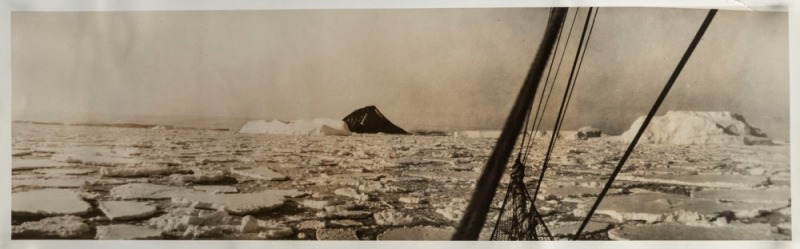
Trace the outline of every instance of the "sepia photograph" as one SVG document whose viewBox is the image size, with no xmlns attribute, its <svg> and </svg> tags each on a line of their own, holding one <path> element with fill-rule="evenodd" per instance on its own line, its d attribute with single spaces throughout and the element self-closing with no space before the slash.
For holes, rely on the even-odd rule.
<svg viewBox="0 0 800 249">
<path fill-rule="evenodd" d="M 661 7 L 583 7 L 467 8 L 106 11 L 14 11 L 10 13 L 11 113 L 10 217 L 11 240 L 415 240 L 568 241 L 577 240 L 728 240 L 791 241 L 789 14 L 785 11 L 748 11 L 724 9 Z"/>
</svg>

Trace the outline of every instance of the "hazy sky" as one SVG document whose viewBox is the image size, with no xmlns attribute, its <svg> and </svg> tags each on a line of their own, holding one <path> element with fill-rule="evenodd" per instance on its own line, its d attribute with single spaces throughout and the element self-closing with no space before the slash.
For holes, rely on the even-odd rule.
<svg viewBox="0 0 800 249">
<path fill-rule="evenodd" d="M 357 108 L 374 104 L 395 123 L 406 129 L 456 129 L 499 128 L 506 118 L 538 46 L 549 9 L 418 9 L 414 10 L 294 10 L 186 12 L 130 12 L 12 13 L 12 52 L 13 110 L 15 119 L 46 119 L 56 117 L 76 120 L 99 117 L 117 119 L 140 116 L 268 118 L 291 119 L 321 117 L 340 119 Z M 564 127 L 565 130 L 591 125 L 613 134 L 626 130 L 636 117 L 646 114 L 704 18 L 706 10 L 646 8 L 601 8 Z M 751 125 L 764 129 L 771 137 L 788 139 L 789 119 L 787 14 L 720 11 L 660 110 L 730 111 L 743 114 Z M 586 8 L 581 10 L 569 51 L 575 47 Z M 569 52 L 558 84 L 565 82 L 571 57 Z"/>
</svg>

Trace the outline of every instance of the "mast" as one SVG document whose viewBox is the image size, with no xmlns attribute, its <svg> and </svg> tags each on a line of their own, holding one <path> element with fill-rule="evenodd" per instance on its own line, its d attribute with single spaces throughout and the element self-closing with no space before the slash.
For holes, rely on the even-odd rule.
<svg viewBox="0 0 800 249">
<path fill-rule="evenodd" d="M 524 82 L 523 86 L 508 117 L 503 130 L 487 163 L 477 183 L 471 199 L 455 233 L 451 239 L 456 240 L 477 240 L 482 229 L 491 203 L 494 198 L 495 193 L 516 142 L 518 135 L 521 131 L 527 112 L 533 103 L 534 96 L 542 77 L 545 67 L 555 45 L 560 28 L 566 17 L 567 8 L 552 8 L 545 32 L 533 62 Z"/>
</svg>

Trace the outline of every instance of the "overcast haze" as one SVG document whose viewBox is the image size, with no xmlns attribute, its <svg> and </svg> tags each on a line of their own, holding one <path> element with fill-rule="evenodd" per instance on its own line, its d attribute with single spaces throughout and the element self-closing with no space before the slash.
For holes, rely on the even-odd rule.
<svg viewBox="0 0 800 249">
<path fill-rule="evenodd" d="M 293 10 L 187 12 L 130 12 L 12 13 L 12 49 L 13 113 L 16 120 L 85 119 L 129 120 L 140 116 L 237 118 L 242 120 L 272 118 L 289 119 L 323 117 L 340 119 L 357 108 L 374 104 L 392 121 L 405 129 L 498 129 L 504 122 L 540 41 L 549 9 L 433 9 L 429 10 Z M 708 11 L 703 10 L 648 8 L 601 8 L 597 20 L 564 129 L 592 125 L 615 135 L 627 129 L 636 117 L 646 114 Z M 720 11 L 660 110 L 729 111 L 743 114 L 749 123 L 780 139 L 789 139 L 788 42 L 787 14 Z M 581 10 L 572 40 L 577 42 L 582 21 L 586 9 Z M 568 76 L 567 60 L 560 76 L 560 84 Z"/>
</svg>

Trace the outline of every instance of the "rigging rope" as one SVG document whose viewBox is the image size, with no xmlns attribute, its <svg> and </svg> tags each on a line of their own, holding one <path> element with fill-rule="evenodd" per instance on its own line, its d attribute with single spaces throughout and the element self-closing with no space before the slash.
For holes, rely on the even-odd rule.
<svg viewBox="0 0 800 249">
<path fill-rule="evenodd" d="M 540 173 L 539 180 L 537 183 L 532 200 L 535 203 L 537 197 L 540 190 L 542 180 L 549 165 L 548 164 L 552 154 L 564 116 L 566 103 L 568 96 L 571 92 L 572 87 L 575 83 L 574 78 L 576 72 L 577 64 L 584 46 L 584 41 L 586 37 L 591 16 L 592 15 L 594 7 L 589 8 L 576 53 L 576 54 L 568 80 L 565 92 L 557 115 L 557 119 L 552 133 L 550 143 L 545 156 Z"/>
<path fill-rule="evenodd" d="M 594 17 L 593 15 L 591 26 L 590 26 L 585 45 L 579 61 L 578 66 L 575 73 L 575 78 L 574 80 L 576 83 L 580 73 L 587 48 L 593 32 L 594 26 L 599 8 L 595 11 Z M 570 103 L 571 103 L 572 93 L 574 92 L 574 88 L 576 84 L 573 83 L 572 88 L 566 101 L 565 112 L 565 114 L 568 108 Z M 562 126 L 559 126 L 558 130 L 560 130 Z M 563 120 L 563 115 L 562 118 Z"/>
<path fill-rule="evenodd" d="M 528 106 L 532 104 L 535 93 L 541 80 L 547 61 L 553 49 L 559 28 L 566 18 L 566 8 L 553 8 L 546 28 L 536 55 L 517 99 L 505 124 L 503 131 L 498 139 L 495 147 L 476 185 L 475 190 L 456 231 L 452 238 L 454 240 L 476 240 L 484 225 L 489 208 L 503 174 L 510 155 L 516 144 L 517 137 L 522 129 L 522 122 Z"/>
<path fill-rule="evenodd" d="M 536 229 L 538 224 L 543 224 L 544 232 L 541 236 L 547 236 L 548 239 L 552 237 L 543 222 L 538 222 L 541 220 L 535 207 L 531 207 L 528 213 L 528 207 L 529 195 L 524 182 L 524 177 L 525 165 L 521 163 L 521 159 L 527 135 L 526 131 L 520 142 L 520 148 L 515 161 L 512 167 L 511 180 L 507 186 L 506 193 L 500 208 L 490 239 L 495 240 L 501 239 L 506 240 L 538 240 L 538 236 Z M 563 23 L 561 23 L 556 40 L 554 53 L 551 57 L 551 64 L 550 69 L 552 69 L 552 63 L 555 59 L 559 42 L 563 28 Z M 529 128 L 530 115 L 532 108 L 528 106 L 525 117 L 523 132 Z M 511 209 L 510 219 L 506 219 L 506 210 L 509 206 Z M 545 79 L 550 77 L 548 75 Z M 503 232 L 501 236 L 501 229 Z"/>
<path fill-rule="evenodd" d="M 534 138 L 531 138 L 526 149 L 525 143 L 529 126 L 531 108 L 527 110 L 527 115 L 525 116 L 524 131 L 520 145 L 520 149 L 512 169 L 511 177 L 491 237 L 492 241 L 500 238 L 509 240 L 530 239 L 538 240 L 539 237 L 553 239 L 548 228 L 538 213 L 534 199 L 530 195 L 524 181 L 525 166 L 521 159 L 524 151 L 526 159 Z M 589 8 L 579 44 L 576 52 L 576 56 L 568 82 L 558 119 L 557 126 L 559 130 L 564 118 L 566 95 L 570 90 L 574 88 L 577 72 L 575 64 L 579 60 L 578 56 L 585 56 L 585 48 L 581 53 L 587 33 L 588 24 L 591 17 L 593 8 Z M 563 22 L 556 42 L 556 47 L 553 54 L 545 81 L 545 85 L 541 92 L 535 122 L 539 117 L 542 102 L 557 54 L 560 39 L 563 28 Z M 559 70 L 569 42 L 571 31 L 574 27 L 578 12 L 577 8 L 567 38 L 557 70 Z M 510 206 L 511 214 L 506 217 L 505 211 Z M 548 95 L 548 101 L 553 88 L 552 86 Z M 541 176 L 536 186 L 541 185 Z M 580 57 L 580 64 L 582 64 L 583 57 Z M 588 44 L 588 38 L 585 43 Z"/>
<path fill-rule="evenodd" d="M 671 88 L 706 31 L 717 12 L 715 8 L 708 12 L 706 17 L 683 56 L 656 100 L 638 131 L 609 178 L 589 212 L 572 239 L 577 240 L 583 230 L 590 220 L 609 189 L 638 142 L 643 133 L 669 92 Z"/>
<path fill-rule="evenodd" d="M 527 132 L 525 132 L 520 143 L 520 149 L 515 162 L 512 167 L 511 180 L 508 186 L 490 239 L 495 240 L 499 238 L 512 240 L 543 239 L 552 239 L 551 233 L 539 214 L 524 181 L 524 174 L 525 166 L 522 160 L 526 160 L 534 141 L 535 134 L 532 134 L 529 142 L 526 147 Z M 542 101 L 547 90 L 547 86 L 550 81 L 550 75 L 556 59 L 564 24 L 562 22 L 556 42 L 556 46 L 550 61 L 547 75 L 545 77 L 545 84 L 541 92 L 534 123 L 541 123 L 540 114 L 543 116 L 546 109 L 542 110 Z M 583 62 L 586 50 L 581 48 L 584 44 L 583 39 L 587 38 L 585 44 L 587 44 L 591 35 L 591 28 L 587 37 L 586 31 L 589 20 L 592 16 L 592 8 L 589 8 L 576 55 L 580 55 L 579 65 Z M 568 46 L 571 35 L 577 19 L 578 9 L 576 9 L 564 48 L 559 61 L 558 73 Z M 580 69 L 580 65 L 576 69 L 574 63 L 568 82 L 572 84 L 572 88 L 569 83 L 565 92 L 574 88 L 576 79 Z M 530 114 L 533 108 L 529 108 L 525 116 L 524 131 L 529 130 Z M 545 108 L 549 100 L 557 78 L 556 74 L 552 82 Z M 510 206 L 512 214 L 507 218 L 505 210 Z M 558 119 L 559 125 L 563 120 L 564 116 L 561 112 Z M 562 108 L 566 111 L 564 104 L 568 99 L 562 99 Z M 524 150 L 525 159 L 522 159 Z"/>
<path fill-rule="evenodd" d="M 523 126 L 523 134 L 522 138 L 520 142 L 520 148 L 518 152 L 517 159 L 518 161 L 523 155 L 523 149 L 524 147 L 527 134 L 528 125 L 532 108 L 528 108 L 526 112 L 526 116 L 524 125 Z"/>
<path fill-rule="evenodd" d="M 531 239 L 538 240 L 538 236 L 536 233 L 537 224 L 541 224 L 542 235 L 549 239 L 553 237 L 550 234 L 549 230 L 539 216 L 535 206 L 530 206 L 530 213 L 527 207 L 523 209 L 517 209 L 521 201 L 525 207 L 530 199 L 529 191 L 524 182 L 524 171 L 526 167 L 522 162 L 522 158 L 525 147 L 528 129 L 531 117 L 532 106 L 529 106 L 526 113 L 523 134 L 516 160 L 512 168 L 512 181 L 507 185 L 506 193 L 501 205 L 490 239 L 496 240 L 502 237 L 505 239 Z M 539 96 L 539 105 L 537 108 L 537 117 L 542 99 L 550 77 L 555 60 L 558 55 L 559 46 L 564 26 L 563 21 L 559 27 L 554 50 L 550 59 L 548 71 L 545 77 L 545 84 Z M 523 218 L 532 228 L 526 230 L 535 232 L 531 233 L 526 233 L 513 229 L 519 227 L 517 224 L 519 219 Z M 514 210 L 511 215 L 511 225 L 504 222 L 506 207 L 510 205 Z M 503 237 L 499 233 L 502 229 L 505 233 Z M 527 151 L 523 155 L 527 155 Z"/>
<path fill-rule="evenodd" d="M 579 8 L 576 8 L 567 37 L 566 42 L 565 40 L 564 48 L 560 57 L 558 65 L 552 81 L 549 81 L 550 73 L 552 69 L 553 63 L 551 62 L 547 75 L 542 93 L 547 89 L 548 81 L 550 82 L 550 89 L 544 102 L 544 107 L 542 107 L 542 99 L 541 96 L 538 104 L 535 118 L 534 123 L 533 134 L 527 145 L 525 150 L 525 154 L 528 155 L 533 145 L 534 141 L 536 137 L 536 131 L 538 131 L 544 116 L 544 112 L 546 109 L 549 102 L 550 97 L 562 65 L 566 51 L 566 47 L 568 46 L 577 16 Z M 560 37 L 563 32 L 563 24 L 562 22 L 561 30 L 559 34 L 559 40 L 560 42 Z M 527 162 L 527 156 L 522 158 L 523 164 Z M 558 48 L 558 42 L 553 57 L 554 58 Z M 539 112 L 541 106 L 542 110 L 541 115 Z"/>
<path fill-rule="evenodd" d="M 539 101 L 532 125 L 536 126 L 536 122 L 539 117 L 539 111 L 542 105 L 543 96 L 545 92 L 550 81 L 550 76 L 559 50 L 561 38 L 563 31 L 564 23 L 561 23 L 558 34 L 556 40 L 556 44 L 550 60 L 543 88 L 539 97 Z M 527 155 L 529 151 L 529 147 L 525 147 L 525 135 L 528 133 L 523 134 L 523 139 L 521 143 L 520 155 L 518 155 L 518 160 L 522 155 L 523 151 L 522 148 L 527 148 L 526 149 L 523 154 Z M 577 7 L 575 14 L 573 17 L 572 23 L 565 45 L 564 44 L 565 50 L 571 35 L 572 27 L 574 27 L 574 22 L 577 15 Z M 530 108 L 527 113 L 524 127 L 524 131 L 529 131 L 528 125 L 532 108 Z M 564 54 L 562 51 L 562 56 L 560 57 L 559 68 L 561 64 L 560 63 L 563 59 Z M 533 141 L 535 138 L 535 132 L 531 137 L 530 141 Z M 526 159 L 528 158 L 523 158 L 523 164 Z M 549 102 L 549 93 L 547 98 Z"/>
</svg>

